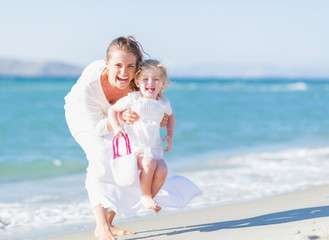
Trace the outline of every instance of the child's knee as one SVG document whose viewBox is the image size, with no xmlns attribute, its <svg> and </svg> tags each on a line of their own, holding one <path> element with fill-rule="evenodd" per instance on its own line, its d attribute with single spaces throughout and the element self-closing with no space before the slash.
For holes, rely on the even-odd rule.
<svg viewBox="0 0 329 240">
<path fill-rule="evenodd" d="M 168 173 L 168 169 L 166 165 L 165 164 L 163 165 L 158 165 L 155 175 L 155 177 L 159 178 L 160 179 L 164 179 L 166 178 Z"/>
<path fill-rule="evenodd" d="M 157 164 L 155 159 L 154 159 L 151 157 L 144 157 L 142 161 L 144 168 L 153 169 L 155 169 Z"/>
</svg>

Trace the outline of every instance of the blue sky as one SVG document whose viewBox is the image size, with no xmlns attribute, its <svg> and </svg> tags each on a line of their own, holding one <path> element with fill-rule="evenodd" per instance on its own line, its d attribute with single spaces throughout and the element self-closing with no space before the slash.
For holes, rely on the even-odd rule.
<svg viewBox="0 0 329 240">
<path fill-rule="evenodd" d="M 1 34 L 0 57 L 37 61 L 58 61 L 83 66 L 96 59 L 104 58 L 106 49 L 111 40 L 122 35 L 133 35 L 150 55 L 169 64 L 169 73 L 176 75 L 205 76 L 282 76 L 329 77 L 329 1 L 325 0 L 308 1 L 304 0 L 269 1 L 261 0 L 233 0 L 229 1 L 213 0 L 194 1 L 190 0 L 171 0 L 163 1 L 139 0 L 114 1 L 108 0 L 18 0 L 4 1 L 0 0 L 0 28 Z"/>
</svg>

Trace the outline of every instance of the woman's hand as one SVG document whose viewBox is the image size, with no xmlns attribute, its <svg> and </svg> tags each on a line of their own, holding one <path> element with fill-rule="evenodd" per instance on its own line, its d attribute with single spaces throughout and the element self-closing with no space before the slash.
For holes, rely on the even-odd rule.
<svg viewBox="0 0 329 240">
<path fill-rule="evenodd" d="M 169 115 L 165 114 L 164 115 L 164 116 L 160 124 L 160 127 L 165 127 L 167 125 L 169 117 Z"/>
<path fill-rule="evenodd" d="M 120 120 L 128 124 L 132 124 L 138 120 L 139 120 L 139 115 L 133 111 L 128 109 L 125 110 L 121 112 L 120 112 L 119 116 Z"/>
</svg>

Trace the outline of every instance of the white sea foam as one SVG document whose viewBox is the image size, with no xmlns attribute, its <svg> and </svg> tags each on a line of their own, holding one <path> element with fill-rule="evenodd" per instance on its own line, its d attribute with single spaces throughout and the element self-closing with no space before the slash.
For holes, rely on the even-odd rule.
<svg viewBox="0 0 329 240">
<path fill-rule="evenodd" d="M 264 85 L 259 88 L 262 91 L 278 92 L 293 91 L 306 91 L 308 88 L 307 84 L 302 82 L 297 82 L 295 83 L 288 83 L 282 84 L 284 83 L 276 84 L 272 84 Z"/>
<path fill-rule="evenodd" d="M 243 201 L 261 198 L 282 193 L 306 188 L 311 186 L 329 183 L 329 176 L 328 172 L 329 166 L 329 147 L 321 148 L 305 148 L 293 149 L 276 152 L 267 152 L 244 155 L 223 159 L 212 160 L 208 162 L 210 169 L 200 171 L 193 173 L 187 173 L 190 178 L 197 183 L 204 192 L 203 196 L 199 197 L 197 202 L 192 202 L 197 207 L 227 204 Z"/>
</svg>

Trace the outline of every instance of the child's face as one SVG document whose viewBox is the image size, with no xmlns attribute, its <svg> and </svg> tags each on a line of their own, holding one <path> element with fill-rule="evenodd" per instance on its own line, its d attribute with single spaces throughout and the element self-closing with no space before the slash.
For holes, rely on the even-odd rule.
<svg viewBox="0 0 329 240">
<path fill-rule="evenodd" d="M 139 87 L 143 97 L 153 99 L 157 99 L 157 97 L 159 93 L 164 85 L 164 82 L 160 71 L 154 68 L 144 70 L 143 71 L 135 82 L 138 87 Z"/>
</svg>

